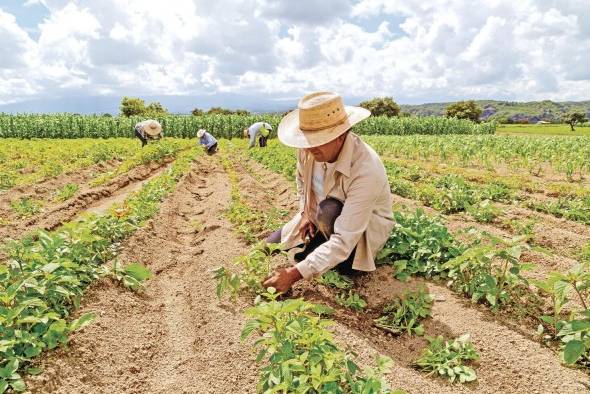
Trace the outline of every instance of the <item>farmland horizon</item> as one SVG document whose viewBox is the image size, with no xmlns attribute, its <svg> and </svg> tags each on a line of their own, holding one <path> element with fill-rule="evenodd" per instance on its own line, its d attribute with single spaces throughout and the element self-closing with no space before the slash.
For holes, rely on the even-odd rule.
<svg viewBox="0 0 590 394">
<path fill-rule="evenodd" d="M 214 107 L 220 107 L 233 110 L 242 109 L 254 113 L 281 113 L 295 108 L 300 97 L 283 97 L 279 96 L 253 97 L 244 94 L 232 93 L 220 93 L 208 95 L 140 95 L 136 96 L 148 102 L 160 102 L 171 114 L 190 114 L 195 107 L 204 110 Z M 87 115 L 94 114 L 107 114 L 116 115 L 120 112 L 119 108 L 123 95 L 121 96 L 84 96 L 62 97 L 51 99 L 42 98 L 22 101 L 0 105 L 0 113 L 74 113 Z M 443 107 L 448 104 L 463 100 L 472 100 L 485 103 L 509 103 L 519 105 L 542 105 L 546 103 L 564 104 L 585 108 L 590 113 L 590 98 L 582 100 L 509 100 L 494 98 L 473 98 L 467 97 L 455 100 L 396 100 L 395 95 L 384 95 L 391 97 L 405 110 L 412 112 L 417 107 L 424 106 Z M 375 96 L 349 96 L 343 95 L 345 102 L 356 105 Z"/>
</svg>

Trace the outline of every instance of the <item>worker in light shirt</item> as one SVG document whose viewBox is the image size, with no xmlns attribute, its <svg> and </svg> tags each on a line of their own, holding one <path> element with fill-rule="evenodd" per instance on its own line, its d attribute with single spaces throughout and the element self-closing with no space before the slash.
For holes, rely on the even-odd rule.
<svg viewBox="0 0 590 394">
<path fill-rule="evenodd" d="M 256 122 L 249 127 L 244 130 L 244 137 L 249 139 L 249 148 L 255 147 L 256 143 L 256 138 L 258 137 L 260 147 L 266 147 L 267 140 L 269 135 L 272 130 L 272 126 L 265 122 Z"/>
<path fill-rule="evenodd" d="M 366 109 L 344 105 L 339 95 L 327 92 L 318 92 L 302 97 L 297 109 L 284 117 L 278 127 L 278 139 L 285 145 L 298 148 L 297 175 L 296 179 L 299 198 L 299 212 L 290 222 L 267 238 L 267 243 L 280 243 L 282 248 L 290 251 L 295 263 L 292 267 L 277 270 L 262 283 L 266 287 L 273 287 L 280 292 L 287 292 L 298 280 L 314 278 L 335 267 L 345 273 L 375 271 L 375 257 L 387 240 L 394 225 L 392 206 L 393 201 L 385 169 L 378 155 L 356 135 L 349 130 L 353 125 L 367 118 L 371 113 Z"/>
<path fill-rule="evenodd" d="M 197 137 L 199 138 L 199 142 L 202 147 L 207 151 L 207 154 L 211 155 L 217 152 L 218 141 L 209 133 L 205 129 L 200 129 L 197 133 Z"/>
</svg>

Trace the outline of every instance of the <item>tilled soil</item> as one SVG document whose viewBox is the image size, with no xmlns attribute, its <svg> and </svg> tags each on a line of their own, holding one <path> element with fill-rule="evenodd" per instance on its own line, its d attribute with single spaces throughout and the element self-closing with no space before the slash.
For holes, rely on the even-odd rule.
<svg viewBox="0 0 590 394">
<path fill-rule="evenodd" d="M 0 241 L 7 238 L 18 239 L 26 233 L 37 229 L 52 230 L 64 223 L 70 221 L 86 210 L 94 205 L 100 206 L 102 200 L 115 196 L 123 197 L 132 191 L 132 185 L 141 186 L 141 182 L 148 180 L 160 174 L 163 169 L 169 165 L 172 159 L 160 162 L 154 162 L 137 167 L 113 179 L 103 186 L 93 187 L 86 185 L 72 198 L 62 203 L 46 206 L 42 212 L 28 219 L 16 220 L 9 225 L 0 227 Z"/>
<path fill-rule="evenodd" d="M 155 274 L 142 294 L 135 294 L 105 280 L 92 287 L 84 298 L 80 313 L 94 311 L 99 315 L 98 321 L 72 336 L 69 348 L 53 352 L 41 360 L 45 370 L 40 376 L 28 378 L 28 386 L 35 393 L 254 393 L 259 373 L 252 346 L 239 342 L 239 335 L 245 321 L 243 313 L 250 300 L 243 298 L 235 304 L 217 300 L 210 270 L 221 265 L 231 267 L 233 258 L 247 251 L 247 246 L 235 234 L 223 214 L 229 203 L 230 183 L 216 156 L 202 159 L 179 184 L 177 189 L 162 205 L 160 213 L 124 244 L 120 260 L 126 263 L 136 261 L 147 265 Z M 377 354 L 389 355 L 396 364 L 386 378 L 392 387 L 405 389 L 410 393 L 573 393 L 589 392 L 590 381 L 586 373 L 560 365 L 558 356 L 528 335 L 505 325 L 488 310 L 475 306 L 441 285 L 418 279 L 405 283 L 395 280 L 390 267 L 380 267 L 377 272 L 357 278 L 355 288 L 370 304 L 366 312 L 356 313 L 337 307 L 334 329 L 337 342 L 353 349 L 362 365 L 371 365 Z M 469 333 L 482 358 L 475 364 L 479 381 L 467 385 L 451 384 L 440 378 L 429 377 L 413 368 L 412 364 L 427 343 L 423 337 L 392 336 L 372 326 L 372 319 L 377 317 L 379 308 L 386 300 L 421 284 L 436 298 L 432 318 L 425 321 L 427 335 L 442 335 L 449 338 Z M 257 202 L 266 197 L 277 207 L 293 211 L 296 204 L 290 183 L 250 161 L 248 168 L 240 170 L 240 188 L 250 201 Z M 294 296 L 304 295 L 309 300 L 334 304 L 331 292 L 313 282 L 300 282 L 294 289 Z"/>
</svg>

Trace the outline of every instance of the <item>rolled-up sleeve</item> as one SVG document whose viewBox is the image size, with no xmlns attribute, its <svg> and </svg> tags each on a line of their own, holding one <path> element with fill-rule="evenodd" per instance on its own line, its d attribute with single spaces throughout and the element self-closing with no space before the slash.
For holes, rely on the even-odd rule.
<svg viewBox="0 0 590 394">
<path fill-rule="evenodd" d="M 334 226 L 334 231 L 329 240 L 318 247 L 302 261 L 295 266 L 306 280 L 315 276 L 320 275 L 342 262 L 348 258 L 366 230 L 374 210 L 375 202 L 385 186 L 381 180 L 373 176 L 368 171 L 357 175 L 351 182 L 341 214 L 336 220 Z"/>
</svg>

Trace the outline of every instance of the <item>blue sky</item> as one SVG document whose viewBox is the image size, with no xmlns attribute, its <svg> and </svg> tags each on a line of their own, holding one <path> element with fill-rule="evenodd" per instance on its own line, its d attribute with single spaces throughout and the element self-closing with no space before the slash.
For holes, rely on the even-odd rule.
<svg viewBox="0 0 590 394">
<path fill-rule="evenodd" d="M 257 100 L 263 107 L 273 102 L 290 106 L 303 94 L 316 90 L 335 90 L 351 100 L 387 95 L 402 103 L 417 103 L 466 99 L 502 99 L 522 101 L 549 99 L 560 101 L 590 99 L 590 0 L 497 0 L 482 2 L 467 0 L 326 0 L 322 1 L 254 0 L 235 1 L 223 0 L 124 0 L 0 0 L 0 42 L 3 52 L 0 62 L 0 106 L 33 103 L 42 111 L 45 103 L 68 103 L 68 111 L 75 100 L 118 98 L 124 95 L 183 98 L 198 97 L 202 107 L 221 100 L 234 107 L 252 106 Z"/>
</svg>

